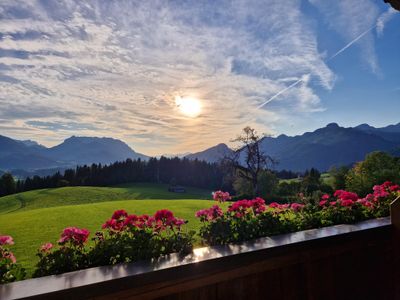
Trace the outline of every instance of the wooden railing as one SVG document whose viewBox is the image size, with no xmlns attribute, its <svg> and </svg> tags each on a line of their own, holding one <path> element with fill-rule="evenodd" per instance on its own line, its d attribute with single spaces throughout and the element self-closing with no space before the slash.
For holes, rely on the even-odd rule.
<svg viewBox="0 0 400 300">
<path fill-rule="evenodd" d="M 263 238 L 238 245 L 208 247 L 196 249 L 189 255 L 182 257 L 176 253 L 156 260 L 139 262 L 130 264 L 93 268 L 56 276 L 51 276 L 17 282 L 0 286 L 0 300 L 19 299 L 231 299 L 400 299 L 398 284 L 400 278 L 399 271 L 400 199 L 396 199 L 391 205 L 391 217 L 371 220 L 351 225 L 340 225 Z"/>
</svg>

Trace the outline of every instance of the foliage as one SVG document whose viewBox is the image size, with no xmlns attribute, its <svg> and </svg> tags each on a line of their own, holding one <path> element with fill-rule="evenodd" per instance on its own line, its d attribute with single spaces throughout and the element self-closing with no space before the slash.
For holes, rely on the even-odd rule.
<svg viewBox="0 0 400 300">
<path fill-rule="evenodd" d="M 16 259 L 14 255 L 6 246 L 15 244 L 11 236 L 0 236 L 0 284 L 11 282 L 24 279 L 26 274 L 24 269 L 20 265 L 16 263 Z"/>
<path fill-rule="evenodd" d="M 258 176 L 258 180 L 259 196 L 266 198 L 272 195 L 277 191 L 278 179 L 274 173 L 268 170 L 261 170 Z M 237 195 L 252 195 L 251 197 L 256 196 L 253 191 L 253 186 L 251 182 L 247 179 L 237 175 L 233 183 L 233 188 Z"/>
<path fill-rule="evenodd" d="M 103 231 L 96 232 L 94 239 L 95 243 L 91 248 L 85 247 L 89 234 L 89 230 L 70 227 L 64 230 L 58 243 L 59 247 L 55 248 L 49 243 L 44 244 L 38 251 L 39 260 L 34 275 L 35 277 L 62 273 L 90 267 L 142 260 L 140 259 L 155 258 L 173 252 L 189 252 L 192 248 L 194 232 L 184 232 L 181 227 L 187 222 L 175 217 L 171 211 L 163 209 L 156 212 L 153 216 L 128 214 L 125 210 L 118 210 L 113 213 L 112 217 L 103 224 Z"/>
<path fill-rule="evenodd" d="M 380 184 L 386 181 L 392 181 L 400 184 L 400 158 L 395 158 L 384 152 L 374 152 L 368 155 L 367 155 L 365 160 L 356 164 L 348 173 L 346 176 L 346 189 L 357 193 L 360 195 L 366 195 L 372 188 L 376 184 Z"/>
<path fill-rule="evenodd" d="M 261 173 L 266 170 L 274 163 L 273 159 L 265 153 L 263 151 L 261 147 L 261 143 L 264 137 L 258 135 L 254 128 L 245 127 L 242 132 L 243 133 L 231 141 L 239 143 L 238 147 L 232 153 L 224 158 L 222 164 L 228 170 L 235 175 L 236 178 L 240 178 L 248 182 L 251 186 L 251 193 L 254 195 L 260 195 L 260 182 L 259 182 Z M 243 181 L 239 184 L 244 187 Z M 245 193 L 248 193 L 247 189 Z"/>
<path fill-rule="evenodd" d="M 301 183 L 301 189 L 305 194 L 309 195 L 316 191 L 320 190 L 321 185 L 322 183 L 321 179 L 321 175 L 319 171 L 317 169 L 311 168 L 310 170 L 306 170 L 303 179 Z"/>
<path fill-rule="evenodd" d="M 329 170 L 329 174 L 333 177 L 333 188 L 336 190 L 341 189 L 345 189 L 346 187 L 346 177 L 350 169 L 350 168 L 344 166 L 337 168 L 338 167 L 334 167 Z"/>
<path fill-rule="evenodd" d="M 4 173 L 0 178 L 0 197 L 6 195 L 12 194 L 16 192 L 16 183 L 13 177 L 10 173 Z"/>
</svg>

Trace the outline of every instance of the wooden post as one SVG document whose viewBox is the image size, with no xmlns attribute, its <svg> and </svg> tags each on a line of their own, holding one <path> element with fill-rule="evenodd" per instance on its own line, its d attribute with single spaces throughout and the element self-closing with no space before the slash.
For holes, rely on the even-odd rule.
<svg viewBox="0 0 400 300">
<path fill-rule="evenodd" d="M 399 195 L 390 205 L 390 216 L 392 225 L 399 234 L 400 232 L 400 197 Z"/>
<path fill-rule="evenodd" d="M 393 282 L 392 287 L 394 291 L 395 299 L 399 299 L 400 295 L 400 287 L 397 283 L 400 279 L 400 258 L 398 254 L 400 249 L 400 196 L 390 203 L 390 214 L 391 222 L 393 229 L 393 237 L 391 258 L 393 278 Z"/>
</svg>

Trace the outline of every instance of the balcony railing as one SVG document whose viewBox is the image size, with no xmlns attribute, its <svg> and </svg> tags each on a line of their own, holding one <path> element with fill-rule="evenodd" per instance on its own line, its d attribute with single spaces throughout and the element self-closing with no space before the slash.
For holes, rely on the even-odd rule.
<svg viewBox="0 0 400 300">
<path fill-rule="evenodd" d="M 26 280 L 0 286 L 0 300 L 15 299 L 252 299 L 400 299 L 399 279 L 400 221 L 400 198 L 391 204 L 391 217 L 371 220 L 351 225 L 340 225 L 263 238 L 237 245 L 219 246 L 195 249 L 191 254 L 184 256 L 173 254 L 154 260 L 111 266 L 98 267 L 59 275 Z"/>
</svg>

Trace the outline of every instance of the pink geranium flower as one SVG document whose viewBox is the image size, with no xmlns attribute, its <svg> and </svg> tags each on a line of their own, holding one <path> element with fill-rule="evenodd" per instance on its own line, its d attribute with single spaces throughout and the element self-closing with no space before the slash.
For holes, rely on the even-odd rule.
<svg viewBox="0 0 400 300">
<path fill-rule="evenodd" d="M 324 194 L 323 196 L 322 194 L 321 200 L 329 200 L 330 199 L 330 195 L 326 194 Z"/>
<path fill-rule="evenodd" d="M 87 240 L 89 235 L 89 231 L 86 229 L 80 229 L 76 227 L 69 227 L 64 229 L 58 242 L 62 245 L 68 242 L 69 242 L 77 246 L 82 246 L 85 244 Z"/>
<path fill-rule="evenodd" d="M 14 243 L 13 238 L 10 236 L 0 236 L 0 246 L 5 245 L 13 245 Z"/>
<path fill-rule="evenodd" d="M 53 247 L 53 244 L 51 243 L 47 243 L 43 244 L 40 248 L 40 252 L 44 252 L 43 253 L 50 251 Z"/>
<path fill-rule="evenodd" d="M 128 215 L 128 213 L 124 210 L 117 210 L 113 213 L 112 218 L 113 219 L 118 220 L 122 218 L 126 218 Z"/>
<path fill-rule="evenodd" d="M 350 200 L 355 201 L 359 198 L 357 194 L 352 192 L 350 192 L 343 190 L 337 190 L 336 192 L 335 190 L 334 196 L 341 200 Z"/>
<path fill-rule="evenodd" d="M 231 197 L 229 193 L 228 192 L 224 192 L 219 190 L 220 191 L 217 191 L 213 192 L 213 199 L 221 203 L 226 201 L 231 200 Z"/>
<path fill-rule="evenodd" d="M 211 221 L 215 220 L 223 215 L 222 209 L 217 205 L 215 205 L 208 209 L 203 209 L 196 212 L 195 216 L 201 220 L 202 221 Z"/>
<path fill-rule="evenodd" d="M 7 259 L 11 260 L 12 263 L 16 263 L 16 259 L 13 253 L 10 251 L 2 249 L 0 249 L 0 256 L 1 254 L 0 258 Z"/>
<path fill-rule="evenodd" d="M 339 202 L 341 206 L 346 207 L 350 207 L 354 205 L 355 201 L 348 199 L 344 200 L 342 200 Z"/>
<path fill-rule="evenodd" d="M 305 205 L 303 204 L 296 203 L 292 203 L 290 207 L 291 207 L 291 209 L 295 212 L 297 212 L 303 209 Z"/>
</svg>

